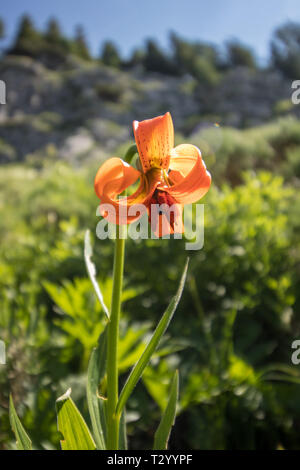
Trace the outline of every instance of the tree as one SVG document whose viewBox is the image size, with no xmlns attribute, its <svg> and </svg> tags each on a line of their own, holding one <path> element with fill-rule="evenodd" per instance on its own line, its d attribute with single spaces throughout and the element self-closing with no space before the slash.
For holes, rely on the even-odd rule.
<svg viewBox="0 0 300 470">
<path fill-rule="evenodd" d="M 62 35 L 59 23 L 58 22 L 55 18 L 51 18 L 48 23 L 47 26 L 45 36 L 45 38 L 53 43 L 57 43 L 61 41 L 62 37 Z"/>
<path fill-rule="evenodd" d="M 121 64 L 121 60 L 118 49 L 117 48 L 112 41 L 105 41 L 102 47 L 102 51 L 100 57 L 101 60 L 105 65 L 117 68 L 120 68 Z"/>
<path fill-rule="evenodd" d="M 240 66 L 247 67 L 251 69 L 256 69 L 256 61 L 252 50 L 248 47 L 242 44 L 237 40 L 231 40 L 226 43 L 227 55 L 227 63 L 228 67 L 235 67 Z"/>
<path fill-rule="evenodd" d="M 274 34 L 271 43 L 271 61 L 273 66 L 278 69 L 287 77 L 291 79 L 299 78 L 300 74 L 300 24 L 289 21 L 277 29 Z"/>
<path fill-rule="evenodd" d="M 146 70 L 160 73 L 173 75 L 178 73 L 175 65 L 171 58 L 166 55 L 160 48 L 157 43 L 153 40 L 148 40 L 146 43 L 146 48 L 144 60 L 144 66 Z"/>
<path fill-rule="evenodd" d="M 47 61 L 48 65 L 56 66 L 54 64 L 58 64 L 65 61 L 68 54 L 72 52 L 72 41 L 66 38 L 61 31 L 60 26 L 58 22 L 55 18 L 51 18 L 48 23 L 46 29 L 44 36 L 43 34 L 44 43 L 41 49 L 41 51 L 45 57 L 45 53 L 49 59 Z"/>
<path fill-rule="evenodd" d="M 218 50 L 212 45 L 200 42 L 191 43 L 184 40 L 179 37 L 173 32 L 170 37 L 173 54 L 173 59 L 178 74 L 182 74 L 186 73 L 190 74 L 198 81 L 206 85 L 215 85 L 218 81 Z"/>
<path fill-rule="evenodd" d="M 138 66 L 143 66 L 145 58 L 145 53 L 144 49 L 138 48 L 136 49 L 134 49 L 129 59 L 125 64 L 126 67 L 130 68 Z"/>
<path fill-rule="evenodd" d="M 28 15 L 24 15 L 21 19 L 13 46 L 7 53 L 18 55 L 24 55 L 35 56 L 37 52 L 40 48 L 43 41 L 41 34 L 36 30 L 33 24 L 31 19 Z"/>
<path fill-rule="evenodd" d="M 3 39 L 5 36 L 5 26 L 4 22 L 2 18 L 0 18 L 0 39 Z"/>
<path fill-rule="evenodd" d="M 74 53 L 83 59 L 88 60 L 92 59 L 91 58 L 91 57 L 88 46 L 86 40 L 85 33 L 83 27 L 79 24 L 76 28 L 75 32 L 74 45 Z"/>
</svg>

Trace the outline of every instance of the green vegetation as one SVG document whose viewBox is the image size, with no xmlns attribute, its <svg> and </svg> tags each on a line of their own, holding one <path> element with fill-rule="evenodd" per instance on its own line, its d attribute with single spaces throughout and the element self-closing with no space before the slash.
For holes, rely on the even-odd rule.
<svg viewBox="0 0 300 470">
<path fill-rule="evenodd" d="M 91 58 L 88 47 L 86 42 L 85 35 L 83 28 L 79 25 L 76 29 L 75 33 L 74 44 L 73 49 L 75 54 L 79 56 L 81 58 L 85 60 L 90 60 Z"/>
<path fill-rule="evenodd" d="M 118 50 L 114 44 L 114 43 L 110 41 L 106 41 L 103 45 L 100 58 L 104 65 L 105 65 L 116 68 L 120 68 L 121 64 L 121 59 Z"/>
<path fill-rule="evenodd" d="M 300 330 L 297 309 L 300 300 L 297 273 L 300 251 L 297 235 L 300 200 L 287 172 L 286 181 L 268 172 L 255 173 L 255 167 L 265 167 L 260 158 L 255 164 L 244 156 L 251 155 L 246 138 L 245 145 L 239 144 L 239 154 L 251 171 L 240 177 L 240 182 L 234 189 L 223 183 L 212 188 L 205 200 L 205 247 L 198 252 L 191 252 L 191 268 L 185 292 L 170 331 L 172 339 L 161 344 L 159 365 L 154 361 L 147 367 L 142 383 L 137 386 L 135 400 L 129 400 L 127 413 L 136 417 L 128 423 L 129 434 L 135 434 L 132 447 L 139 448 L 151 443 L 160 418 L 160 410 L 166 407 L 169 395 L 168 387 L 175 367 L 181 371 L 180 408 L 170 445 L 176 448 L 298 448 L 297 423 L 299 419 L 299 374 L 296 366 L 291 366 L 291 343 Z M 11 391 L 18 412 L 35 448 L 59 446 L 55 417 L 55 400 L 72 384 L 77 405 L 86 419 L 87 413 L 85 401 L 85 375 L 88 358 L 103 328 L 104 316 L 84 268 L 83 257 L 84 230 L 88 227 L 93 233 L 98 219 L 94 215 L 97 202 L 91 186 L 95 168 L 75 170 L 66 164 L 57 162 L 37 169 L 15 165 L 2 168 L 0 181 L 1 203 L 1 254 L 0 287 L 2 303 L 1 336 L 7 346 L 7 364 L 1 374 L 1 448 L 13 445 L 5 404 Z M 124 292 L 124 308 L 121 328 L 120 369 L 122 376 L 139 358 L 147 337 L 166 305 L 165 294 L 174 292 L 179 269 L 186 256 L 183 240 L 134 242 L 128 239 L 126 258 L 126 288 Z M 111 294 L 111 267 L 113 242 L 96 240 L 94 261 L 99 271 L 99 280 L 107 305 Z M 272 158 L 266 150 L 271 142 L 277 154 L 290 137 L 297 135 L 296 122 L 290 121 L 281 137 L 277 127 L 262 129 L 260 154 Z M 233 149 L 237 146 L 233 131 L 227 133 Z M 151 437 L 143 431 L 149 428 L 154 430 Z M 142 407 L 144 411 L 142 421 L 137 411 Z M 151 318 L 145 315 L 151 305 Z M 156 402 L 156 407 L 149 399 L 149 393 Z"/>
<path fill-rule="evenodd" d="M 234 39 L 226 42 L 223 48 L 201 41 L 190 42 L 178 36 L 175 32 L 170 32 L 170 46 L 166 51 L 152 38 L 147 39 L 142 47 L 134 50 L 128 60 L 122 57 L 116 45 L 110 40 L 105 41 L 102 45 L 99 59 L 101 63 L 114 68 L 127 70 L 139 66 L 148 71 L 174 76 L 189 74 L 204 86 L 210 86 L 217 85 L 222 76 L 229 70 L 239 67 L 243 67 L 253 71 L 267 68 L 259 66 L 254 53 L 251 48 Z M 40 60 L 52 69 L 60 65 L 70 66 L 67 59 L 70 54 L 86 61 L 97 61 L 93 58 L 88 46 L 83 28 L 79 24 L 76 28 L 74 38 L 69 38 L 64 35 L 56 19 L 51 17 L 44 32 L 36 29 L 29 15 L 24 15 L 20 21 L 15 40 L 6 53 L 17 55 L 27 55 Z M 300 24 L 290 21 L 277 28 L 270 40 L 270 47 L 271 53 L 267 67 L 278 71 L 289 79 L 296 79 L 300 74 L 299 52 L 300 48 Z M 5 24 L 0 17 L 0 40 L 5 34 Z"/>
<path fill-rule="evenodd" d="M 5 26 L 3 21 L 1 17 L 0 20 L 0 39 L 3 39 L 5 36 Z"/>
<path fill-rule="evenodd" d="M 299 56 L 300 40 L 300 24 L 290 21 L 281 26 L 276 30 L 271 42 L 271 58 L 274 66 L 280 70 L 285 75 L 292 80 L 297 78 L 300 73 L 300 60 Z"/>
<path fill-rule="evenodd" d="M 274 72 L 279 82 L 277 90 L 291 78 L 299 78 L 299 26 L 290 23 L 279 28 L 273 37 L 270 64 L 263 69 L 247 46 L 234 41 L 227 43 L 223 55 L 216 46 L 199 41 L 190 43 L 172 32 L 170 48 L 164 51 L 156 41 L 149 40 L 126 61 L 111 41 L 104 43 L 99 59 L 92 58 L 83 30 L 78 28 L 74 38 L 67 38 L 53 17 L 44 31 L 37 31 L 28 15 L 21 20 L 15 42 L 7 53 L 26 57 L 8 57 L 3 60 L 3 74 L 13 70 L 29 80 L 42 104 L 36 99 L 36 109 L 22 94 L 19 109 L 12 109 L 1 124 L 0 155 L 1 168 L 0 177 L 0 338 L 6 344 L 7 364 L 0 366 L 0 448 L 59 449 L 61 436 L 57 430 L 55 404 L 60 416 L 73 417 L 81 427 L 81 438 L 88 447 L 95 447 L 82 419 L 86 420 L 98 448 L 103 440 L 97 420 L 98 401 L 94 402 L 95 385 L 89 381 L 86 401 L 87 374 L 106 384 L 101 371 L 94 366 L 102 352 L 97 338 L 105 336 L 105 314 L 86 271 L 84 260 L 84 242 L 86 228 L 92 233 L 93 257 L 105 305 L 111 306 L 113 242 L 95 238 L 97 201 L 93 188 L 93 179 L 104 156 L 121 155 L 132 142 L 127 131 L 132 115 L 167 109 L 163 98 L 169 94 L 180 129 L 176 134 L 176 144 L 189 142 L 200 147 L 214 184 L 205 198 L 205 241 L 203 249 L 190 252 L 190 264 L 184 292 L 174 319 L 126 406 L 127 426 L 130 449 L 150 448 L 155 438 L 156 446 L 166 446 L 179 386 L 176 370 L 180 370 L 179 407 L 170 442 L 171 449 L 300 449 L 300 369 L 291 363 L 291 344 L 300 334 L 299 232 L 300 126 L 297 111 L 287 96 L 274 93 L 265 119 L 264 109 L 258 120 L 251 120 L 259 102 L 242 104 L 243 88 L 234 103 L 236 87 L 231 82 L 232 73 L 257 86 Z M 120 330 L 119 369 L 122 388 L 131 368 L 138 363 L 138 372 L 147 364 L 138 362 L 174 292 L 186 259 L 185 240 L 129 240 L 126 244 L 125 282 Z M 231 123 L 231 108 L 214 107 L 224 98 L 238 109 L 245 107 L 233 125 L 222 126 L 222 120 Z M 63 446 L 71 446 L 75 438 L 67 421 L 59 419 L 59 426 L 68 437 Z M 69 63 L 70 56 L 81 64 L 79 74 Z M 73 158 L 83 141 L 80 159 Z M 222 82 L 224 97 L 216 94 Z M 72 398 L 64 392 L 72 386 Z M 128 387 L 135 384 L 135 374 Z"/>
<path fill-rule="evenodd" d="M 65 63 L 69 55 L 72 54 L 84 60 L 89 60 L 91 59 L 88 47 L 86 43 L 84 31 L 80 25 L 76 27 L 74 40 L 67 38 L 61 31 L 59 24 L 55 18 L 51 18 L 48 23 L 45 32 L 38 31 L 35 27 L 31 19 L 28 15 L 24 15 L 21 19 L 14 43 L 8 51 L 8 54 L 29 56 L 39 60 L 51 68 L 55 68 Z"/>
<path fill-rule="evenodd" d="M 257 65 L 254 55 L 251 49 L 246 46 L 244 46 L 235 40 L 236 41 L 230 41 L 226 43 L 227 49 L 228 59 L 228 67 L 236 67 L 240 66 L 243 67 L 247 67 L 251 69 L 255 69 Z"/>
</svg>

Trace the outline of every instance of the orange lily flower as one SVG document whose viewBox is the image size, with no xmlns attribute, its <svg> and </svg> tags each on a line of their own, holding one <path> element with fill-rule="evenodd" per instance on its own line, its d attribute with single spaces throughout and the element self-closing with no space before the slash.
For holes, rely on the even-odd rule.
<svg viewBox="0 0 300 470">
<path fill-rule="evenodd" d="M 139 156 L 141 172 L 119 158 L 111 158 L 104 162 L 97 172 L 95 179 L 95 191 L 101 202 L 100 212 L 103 217 L 118 224 L 128 224 L 138 219 L 147 210 L 153 232 L 159 237 L 172 233 L 183 233 L 182 212 L 183 206 L 197 201 L 205 195 L 211 185 L 211 177 L 201 157 L 201 152 L 196 146 L 189 144 L 181 144 L 174 148 L 174 130 L 171 116 L 169 112 L 164 115 L 139 122 L 134 120 L 133 125 L 134 134 Z M 140 183 L 137 190 L 131 196 L 120 198 L 119 195 L 139 179 Z M 114 208 L 116 217 L 112 218 L 107 210 L 107 204 Z M 167 209 L 171 209 L 168 214 Z"/>
</svg>

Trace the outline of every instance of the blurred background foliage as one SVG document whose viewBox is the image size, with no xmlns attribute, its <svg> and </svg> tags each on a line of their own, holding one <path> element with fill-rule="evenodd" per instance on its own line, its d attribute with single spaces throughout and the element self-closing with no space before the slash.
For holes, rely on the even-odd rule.
<svg viewBox="0 0 300 470">
<path fill-rule="evenodd" d="M 223 53 L 214 45 L 199 42 L 191 43 L 171 33 L 171 51 L 165 52 L 152 38 L 126 61 L 121 57 L 116 46 L 109 41 L 102 45 L 99 59 L 91 57 L 82 28 L 78 28 L 73 39 L 67 38 L 53 17 L 45 32 L 37 31 L 29 17 L 23 17 L 14 43 L 1 57 L 0 70 L 9 85 L 8 105 L 1 107 L 0 138 L 1 169 L 0 174 L 0 318 L 1 338 L 7 346 L 7 365 L 0 365 L 0 444 L 2 449 L 14 448 L 14 441 L 8 421 L 8 393 L 12 393 L 19 414 L 36 448 L 58 449 L 59 437 L 56 430 L 55 401 L 71 385 L 74 400 L 86 418 L 85 385 L 89 354 L 104 326 L 104 316 L 86 273 L 83 256 L 84 233 L 88 227 L 95 234 L 97 199 L 93 191 L 94 174 L 102 160 L 114 154 L 122 156 L 132 139 L 129 129 L 132 118 L 141 119 L 171 110 L 175 124 L 177 144 L 185 141 L 198 145 L 215 182 L 205 199 L 205 241 L 203 249 L 190 252 L 191 262 L 186 288 L 173 322 L 128 406 L 127 417 L 131 448 L 149 448 L 161 413 L 166 403 L 173 370 L 179 368 L 181 377 L 179 414 L 171 439 L 171 449 L 300 449 L 299 367 L 291 364 L 292 341 L 300 335 L 299 234 L 300 123 L 298 107 L 290 103 L 290 79 L 299 78 L 300 26 L 291 22 L 281 26 L 272 37 L 270 63 L 263 67 L 258 64 L 253 51 L 237 41 L 226 42 Z M 127 242 L 120 351 L 121 382 L 141 353 L 149 335 L 175 290 L 179 274 L 187 255 L 184 240 L 147 240 Z M 110 302 L 113 253 L 113 240 L 100 241 L 94 237 L 94 258 L 106 303 Z M 21 90 L 16 79 L 17 70 L 24 84 Z M 0 21 L 0 37 L 5 36 L 5 25 Z"/>
</svg>

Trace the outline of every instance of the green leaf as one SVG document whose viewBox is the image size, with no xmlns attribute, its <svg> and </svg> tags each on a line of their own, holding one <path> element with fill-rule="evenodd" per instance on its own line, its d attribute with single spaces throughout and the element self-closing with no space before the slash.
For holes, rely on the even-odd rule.
<svg viewBox="0 0 300 470">
<path fill-rule="evenodd" d="M 122 450 L 127 450 L 127 441 L 126 422 L 126 409 L 124 408 L 121 416 L 119 430 L 119 449 Z"/>
<path fill-rule="evenodd" d="M 174 425 L 176 413 L 176 407 L 178 399 L 178 385 L 179 381 L 178 376 L 178 371 L 176 371 L 173 378 L 171 386 L 170 395 L 168 403 L 158 428 L 155 434 L 154 443 L 154 450 L 166 450 L 172 426 Z"/>
<path fill-rule="evenodd" d="M 179 285 L 177 292 L 171 301 L 159 323 L 150 340 L 143 353 L 131 372 L 121 392 L 116 409 L 116 414 L 119 415 L 122 411 L 130 395 L 150 360 L 169 324 L 170 320 L 171 320 L 179 302 L 183 291 L 188 267 L 188 259 L 187 259 Z"/>
<path fill-rule="evenodd" d="M 63 436 L 63 440 L 61 440 L 61 446 L 62 450 L 95 450 L 96 446 L 88 428 L 82 416 L 70 396 L 71 392 L 70 388 L 66 393 L 56 400 L 56 406 L 58 422 L 58 431 L 60 431 Z"/>
<path fill-rule="evenodd" d="M 127 333 L 120 335 L 118 347 L 118 369 L 120 374 L 126 371 L 130 368 L 137 362 L 144 350 L 147 343 L 144 339 L 145 335 L 149 328 L 149 324 L 145 325 L 137 324 L 139 325 L 131 325 L 133 326 L 126 325 L 125 329 Z"/>
<path fill-rule="evenodd" d="M 105 438 L 105 419 L 104 400 L 98 396 L 98 387 L 104 377 L 106 369 L 106 359 L 107 337 L 107 329 L 105 329 L 99 338 L 97 347 L 93 349 L 89 362 L 88 368 L 87 385 L 87 399 L 94 437 L 98 449 L 102 450 L 106 449 Z"/>
<path fill-rule="evenodd" d="M 9 397 L 9 417 L 11 426 L 16 438 L 16 445 L 18 450 L 32 450 L 32 443 L 23 426 L 16 412 L 11 394 Z"/>
<path fill-rule="evenodd" d="M 109 312 L 107 307 L 104 302 L 102 294 L 96 279 L 96 270 L 95 265 L 92 261 L 91 258 L 93 253 L 92 248 L 90 241 L 90 233 L 88 229 L 85 233 L 84 256 L 85 261 L 88 274 L 93 285 L 95 292 L 100 303 L 108 319 L 109 317 Z"/>
</svg>

